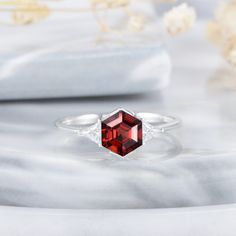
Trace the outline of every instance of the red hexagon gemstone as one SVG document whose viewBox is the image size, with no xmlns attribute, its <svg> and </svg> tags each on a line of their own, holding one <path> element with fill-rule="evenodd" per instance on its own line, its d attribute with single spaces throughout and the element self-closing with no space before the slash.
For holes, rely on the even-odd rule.
<svg viewBox="0 0 236 236">
<path fill-rule="evenodd" d="M 142 121 L 124 111 L 120 110 L 120 111 L 106 119 L 107 120 L 102 121 L 102 146 L 103 146 L 113 152 L 120 155 L 120 156 L 124 156 L 141 146 L 143 142 L 142 137 L 143 137 L 142 130 Z"/>
</svg>

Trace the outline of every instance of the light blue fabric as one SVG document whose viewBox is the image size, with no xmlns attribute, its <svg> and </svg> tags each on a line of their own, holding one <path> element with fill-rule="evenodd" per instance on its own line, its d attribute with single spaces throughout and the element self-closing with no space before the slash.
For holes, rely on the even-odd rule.
<svg viewBox="0 0 236 236">
<path fill-rule="evenodd" d="M 162 89 L 169 83 L 170 63 L 168 55 L 164 49 L 159 44 L 155 46 L 122 47 L 116 48 L 108 48 L 89 50 L 83 50 L 72 52 L 59 49 L 37 50 L 10 58 L 4 57 L 0 55 L 0 100 L 8 99 L 41 98 L 76 97 L 127 94 L 142 93 L 157 89 Z"/>
</svg>

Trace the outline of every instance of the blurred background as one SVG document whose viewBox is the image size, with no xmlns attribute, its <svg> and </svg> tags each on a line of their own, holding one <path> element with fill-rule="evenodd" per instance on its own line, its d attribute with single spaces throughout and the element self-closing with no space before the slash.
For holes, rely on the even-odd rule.
<svg viewBox="0 0 236 236">
<path fill-rule="evenodd" d="M 236 128 L 236 96 L 235 55 L 236 10 L 234 1 L 226 1 L 227 7 L 221 9 L 220 14 L 215 14 L 219 2 L 215 0 L 179 2 L 158 4 L 148 1 L 135 1 L 131 7 L 124 2 L 119 7 L 99 1 L 21 1 L 8 2 L 0 0 L 0 176 L 0 205 L 7 207 L 19 207 L 21 212 L 31 208 L 37 217 L 32 219 L 32 225 L 36 222 L 39 208 L 45 209 L 76 210 L 87 209 L 94 210 L 115 209 L 130 210 L 133 222 L 139 222 L 133 209 L 156 210 L 165 209 L 178 215 L 179 209 L 186 209 L 189 219 L 195 218 L 189 209 L 197 207 L 207 212 L 212 207 L 223 210 L 220 226 L 224 229 L 229 226 L 223 221 L 224 209 L 232 209 L 236 201 L 236 150 L 235 146 Z M 154 112 L 168 114 L 180 117 L 183 123 L 181 128 L 168 134 L 161 135 L 132 155 L 129 161 L 118 159 L 88 140 L 57 130 L 54 121 L 65 116 L 93 113 L 101 114 L 111 112 L 120 107 L 136 112 Z M 202 223 L 200 218 L 195 223 L 196 235 L 215 235 L 220 232 L 206 223 L 212 217 L 206 217 L 204 227 L 197 227 Z M 169 227 L 168 218 L 164 224 L 168 227 L 166 235 L 192 235 L 182 226 Z M 67 225 L 66 215 L 62 226 L 66 235 L 73 235 L 81 229 L 75 228 L 81 221 L 71 223 L 77 231 Z M 149 229 L 151 236 L 161 228 L 156 221 Z M 102 231 L 91 231 L 91 235 L 107 235 Z M 149 214 L 143 221 L 143 225 L 154 218 Z M 227 235 L 235 235 L 236 230 L 232 229 Z M 14 209 L 9 215 L 8 221 L 15 214 Z M 135 227 L 130 227 L 128 232 L 132 235 Z M 115 225 L 112 216 L 110 230 Z M 16 236 L 17 230 L 12 233 L 4 235 Z M 86 235 L 88 227 L 79 235 Z M 6 228 L 2 226 L 3 232 L 7 232 Z"/>
</svg>

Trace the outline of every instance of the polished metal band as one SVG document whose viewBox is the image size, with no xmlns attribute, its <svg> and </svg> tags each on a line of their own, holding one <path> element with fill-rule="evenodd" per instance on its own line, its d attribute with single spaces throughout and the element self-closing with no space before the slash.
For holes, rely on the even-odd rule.
<svg viewBox="0 0 236 236">
<path fill-rule="evenodd" d="M 56 126 L 59 128 L 75 132 L 80 135 L 84 135 L 91 131 L 91 129 L 94 129 L 101 121 L 101 119 L 99 115 L 93 114 L 86 114 L 88 115 L 75 116 L 70 117 L 66 117 L 57 121 L 56 122 Z M 155 113 L 138 113 L 137 112 L 136 117 L 142 120 L 145 127 L 146 126 L 151 128 L 149 129 L 154 129 L 154 131 L 160 132 L 164 132 L 175 128 L 179 126 L 181 122 L 178 118 L 170 116 L 167 116 Z"/>
</svg>

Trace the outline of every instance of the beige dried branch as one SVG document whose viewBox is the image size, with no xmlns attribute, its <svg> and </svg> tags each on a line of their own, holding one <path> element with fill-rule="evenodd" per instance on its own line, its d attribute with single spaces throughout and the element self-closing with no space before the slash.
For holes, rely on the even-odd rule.
<svg viewBox="0 0 236 236">
<path fill-rule="evenodd" d="M 91 0 L 91 2 L 92 6 L 97 8 L 98 7 L 100 6 L 108 8 L 112 8 L 125 7 L 129 5 L 130 4 L 130 0 Z"/>
<path fill-rule="evenodd" d="M 36 2 L 35 3 L 31 2 L 26 5 L 18 6 L 13 10 L 12 15 L 13 22 L 18 25 L 25 25 L 35 23 L 44 19 L 48 17 L 50 13 L 50 11 L 48 7 L 42 4 L 40 4 Z"/>
<path fill-rule="evenodd" d="M 145 19 L 144 15 L 133 12 L 130 8 L 130 7 L 134 1 L 135 0 L 91 0 L 91 7 L 95 17 L 100 27 L 101 31 L 106 33 L 109 32 L 117 32 L 121 33 L 126 30 L 138 32 L 143 30 L 145 26 Z M 115 27 L 110 26 L 108 21 L 104 18 L 104 16 L 100 17 L 99 12 L 98 10 L 101 8 L 105 8 L 105 10 L 120 9 L 128 19 L 127 24 L 123 24 L 123 27 L 119 27 L 119 30 Z"/>
</svg>

